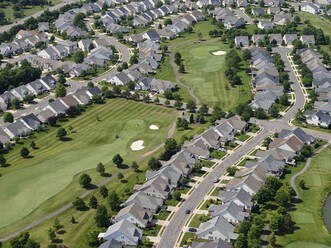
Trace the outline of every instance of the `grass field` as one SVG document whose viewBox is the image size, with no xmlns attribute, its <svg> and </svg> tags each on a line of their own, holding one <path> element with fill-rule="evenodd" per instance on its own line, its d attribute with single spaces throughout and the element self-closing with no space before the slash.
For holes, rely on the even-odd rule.
<svg viewBox="0 0 331 248">
<path fill-rule="evenodd" d="M 49 2 L 53 3 L 51 4 L 53 5 L 35 6 L 28 6 L 19 10 L 22 12 L 23 16 L 22 18 L 23 18 L 34 14 L 35 13 L 44 9 L 46 9 L 50 6 L 53 6 L 58 4 L 63 1 L 60 0 L 50 0 Z M 4 11 L 5 15 L 6 18 L 12 23 L 19 20 L 20 18 L 18 18 L 18 19 L 14 17 L 14 11 L 12 7 L 13 6 L 12 1 L 3 1 L 7 4 L 5 8 L 0 8 L 0 10 Z"/>
<path fill-rule="evenodd" d="M 224 74 L 225 68 L 225 55 L 217 56 L 213 55 L 212 52 L 220 50 L 225 51 L 229 51 L 229 46 L 214 38 L 209 37 L 209 31 L 216 28 L 209 20 L 195 24 L 192 33 L 186 33 L 176 39 L 166 42 L 170 50 L 174 53 L 178 52 L 181 53 L 186 72 L 180 74 L 180 78 L 181 82 L 194 88 L 194 94 L 200 99 L 201 103 L 204 103 L 211 107 L 213 107 L 215 103 L 219 103 L 222 108 L 226 111 L 234 109 L 237 104 L 250 100 L 251 94 L 248 82 L 251 81 L 249 77 L 243 70 L 239 74 L 244 82 L 243 85 L 234 88 L 230 86 Z M 168 73 L 162 73 L 163 79 L 172 78 L 171 66 L 165 64 L 164 67 L 163 72 L 170 72 Z M 191 96 L 187 94 L 188 92 L 184 90 L 184 92 L 179 92 L 185 101 L 192 100 Z M 198 36 L 199 32 L 202 36 L 201 42 Z"/>
<path fill-rule="evenodd" d="M 144 153 L 152 149 L 164 141 L 171 126 L 176 117 L 176 112 L 171 109 L 153 105 L 148 105 L 122 99 L 113 99 L 105 104 L 92 106 L 82 115 L 59 124 L 66 128 L 70 126 L 74 129 L 68 136 L 72 140 L 64 142 L 56 140 L 57 128 L 50 128 L 47 133 L 37 133 L 34 141 L 39 149 L 31 151 L 32 159 L 22 159 L 19 152 L 23 144 L 17 146 L 5 157 L 11 166 L 1 169 L 2 177 L 0 183 L 0 211 L 1 227 L 0 232 L 2 236 L 39 218 L 71 201 L 74 197 L 85 191 L 77 184 L 80 172 L 87 171 L 92 177 L 95 184 L 105 179 L 97 174 L 94 168 L 99 161 L 105 165 L 107 172 L 115 175 L 119 171 L 111 161 L 113 156 L 118 152 L 124 158 L 124 162 L 130 165 L 132 161 L 136 160 Z M 130 146 L 132 142 L 140 139 L 144 140 L 145 149 L 135 152 L 131 151 Z M 151 124 L 159 125 L 159 132 L 148 129 Z M 5 226 L 16 223 L 9 228 Z M 120 137 L 115 139 L 116 134 Z M 101 120 L 98 122 L 96 116 Z M 24 143 L 29 144 L 30 140 Z"/>
<path fill-rule="evenodd" d="M 302 21 L 307 20 L 309 20 L 312 25 L 317 28 L 321 28 L 326 35 L 331 36 L 331 27 L 330 29 L 331 22 L 330 22 L 324 18 L 325 21 L 329 23 L 329 25 L 328 25 L 320 19 L 319 19 L 317 15 L 314 15 L 307 12 L 305 12 L 299 11 L 301 12 L 297 12 L 297 14 L 301 19 Z"/>
<path fill-rule="evenodd" d="M 295 247 L 303 247 L 322 248 L 331 246 L 331 235 L 327 231 L 322 218 L 322 209 L 324 200 L 331 190 L 331 149 L 329 147 L 312 159 L 311 165 L 305 173 L 297 177 L 295 182 L 299 191 L 300 199 L 304 202 L 297 204 L 295 211 L 291 211 L 290 213 L 298 229 L 292 234 L 288 234 L 283 236 L 277 236 L 277 243 L 284 247 L 294 248 Z M 298 186 L 300 180 L 304 179 L 307 189 L 303 190 Z"/>
</svg>

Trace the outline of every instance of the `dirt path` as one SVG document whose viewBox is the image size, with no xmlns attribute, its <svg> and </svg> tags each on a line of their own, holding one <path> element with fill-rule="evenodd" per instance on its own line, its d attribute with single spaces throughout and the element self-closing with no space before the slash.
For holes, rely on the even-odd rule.
<svg viewBox="0 0 331 248">
<path fill-rule="evenodd" d="M 296 194 L 296 197 L 294 198 L 298 199 L 299 197 L 298 190 L 295 184 L 295 180 L 297 177 L 298 176 L 302 174 L 307 170 L 310 165 L 312 158 L 312 157 L 321 152 L 329 146 L 329 143 L 328 143 L 323 146 L 310 157 L 308 159 L 303 169 L 301 170 L 291 177 L 290 182 L 291 187 L 295 190 Z"/>
<path fill-rule="evenodd" d="M 46 216 L 43 218 L 36 221 L 16 232 L 0 239 L 0 242 L 4 242 L 38 225 L 62 213 L 67 210 L 73 206 L 72 203 L 68 203 L 68 204 Z M 78 197 L 82 198 L 82 199 L 86 197 L 102 186 L 106 184 L 112 180 L 117 175 L 113 175 L 110 177 L 98 184 L 96 187 L 85 192 Z M 144 159 L 155 152 L 162 148 L 164 146 L 164 142 L 152 150 L 143 154 L 138 160 L 137 162 L 138 164 Z M 167 137 L 169 138 L 173 136 L 175 132 L 176 128 L 176 119 L 173 124 L 169 130 L 168 133 Z M 123 170 L 123 172 L 127 171 L 129 168 Z"/>
<path fill-rule="evenodd" d="M 196 105 L 199 105 L 200 101 L 194 94 L 194 88 L 180 82 L 180 80 L 178 72 L 176 67 L 174 63 L 174 55 L 169 49 L 170 55 L 170 64 L 172 67 L 176 77 L 176 82 L 177 84 L 182 86 L 183 87 L 187 88 L 189 90 L 189 94 L 194 98 Z"/>
</svg>

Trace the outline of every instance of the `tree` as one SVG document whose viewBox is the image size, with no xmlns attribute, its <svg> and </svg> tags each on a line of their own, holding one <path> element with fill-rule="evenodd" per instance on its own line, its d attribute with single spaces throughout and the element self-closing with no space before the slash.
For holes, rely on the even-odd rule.
<svg viewBox="0 0 331 248">
<path fill-rule="evenodd" d="M 73 55 L 73 59 L 76 64 L 79 64 L 83 62 L 84 60 L 84 52 L 80 49 L 78 49 Z"/>
<path fill-rule="evenodd" d="M 72 224 L 76 223 L 76 221 L 73 215 L 71 218 L 71 222 Z"/>
<path fill-rule="evenodd" d="M 181 197 L 181 193 L 179 191 L 175 191 L 172 196 L 174 200 L 175 199 L 176 201 L 180 201 Z"/>
<path fill-rule="evenodd" d="M 159 96 L 158 98 L 157 96 L 154 100 L 155 105 L 156 104 L 159 104 L 160 102 Z"/>
<path fill-rule="evenodd" d="M 186 108 L 190 110 L 189 111 L 192 113 L 195 113 L 196 109 L 196 105 L 194 101 L 193 100 L 189 100 L 186 105 Z"/>
<path fill-rule="evenodd" d="M 103 205 L 99 205 L 97 208 L 96 214 L 94 218 L 95 218 L 96 223 L 98 227 L 108 227 L 110 223 L 108 215 L 108 212 L 105 206 Z"/>
<path fill-rule="evenodd" d="M 165 26 L 168 25 L 172 25 L 172 20 L 170 18 L 166 18 L 163 23 Z"/>
<path fill-rule="evenodd" d="M 98 206 L 98 202 L 96 197 L 95 196 L 91 196 L 90 200 L 89 201 L 89 206 L 94 209 L 96 209 Z"/>
<path fill-rule="evenodd" d="M 93 81 L 92 83 L 91 81 L 87 83 L 87 87 L 90 88 L 94 88 L 94 86 Z"/>
<path fill-rule="evenodd" d="M 108 201 L 110 208 L 114 211 L 118 210 L 120 206 L 121 202 L 119 197 L 115 191 L 114 190 L 109 194 L 108 199 Z"/>
<path fill-rule="evenodd" d="M 60 74 L 58 77 L 58 83 L 64 85 L 66 83 L 66 79 L 64 75 L 65 74 Z"/>
<path fill-rule="evenodd" d="M 248 246 L 247 241 L 247 237 L 242 233 L 240 233 L 235 243 L 235 248 L 247 248 Z"/>
<path fill-rule="evenodd" d="M 281 206 L 286 207 L 284 208 L 288 207 L 288 206 L 290 202 L 290 197 L 289 193 L 284 190 L 285 189 L 280 188 L 276 193 L 275 197 L 275 201 Z"/>
<path fill-rule="evenodd" d="M 108 188 L 107 190 L 106 185 L 105 187 L 104 185 L 100 187 L 99 190 L 99 191 L 103 198 L 106 198 L 108 195 Z"/>
<path fill-rule="evenodd" d="M 168 138 L 165 143 L 165 159 L 168 160 L 171 156 L 177 152 L 178 148 L 178 146 L 176 140 L 172 138 Z"/>
<path fill-rule="evenodd" d="M 279 99 L 280 104 L 282 104 L 284 106 L 289 106 L 290 104 L 288 97 L 285 93 L 284 95 L 282 95 Z"/>
<path fill-rule="evenodd" d="M 23 158 L 28 158 L 30 153 L 28 149 L 29 148 L 23 147 L 20 152 L 20 153 Z"/>
<path fill-rule="evenodd" d="M 54 221 L 53 227 L 56 232 L 57 232 L 63 227 L 59 221 L 57 217 Z"/>
<path fill-rule="evenodd" d="M 300 17 L 296 15 L 294 18 L 294 22 L 298 24 L 300 23 L 301 19 Z"/>
<path fill-rule="evenodd" d="M 84 174 L 81 175 L 79 180 L 79 184 L 84 188 L 86 188 L 86 189 L 90 187 L 91 180 L 90 176 L 84 173 Z"/>
<path fill-rule="evenodd" d="M 135 89 L 136 83 L 133 81 L 129 81 L 127 84 L 128 88 L 132 91 Z"/>
<path fill-rule="evenodd" d="M 117 165 L 117 167 L 120 167 L 122 165 L 123 161 L 122 156 L 121 158 L 120 154 L 116 154 L 113 158 L 113 160 L 112 158 L 113 163 Z"/>
<path fill-rule="evenodd" d="M 275 118 L 278 117 L 279 113 L 279 110 L 277 105 L 275 104 L 273 104 L 270 109 L 270 115 Z"/>
<path fill-rule="evenodd" d="M 148 165 L 151 170 L 155 170 L 159 169 L 161 165 L 159 161 L 154 157 L 151 157 L 149 161 L 148 160 Z"/>
<path fill-rule="evenodd" d="M 270 225 L 270 229 L 274 232 L 279 232 L 282 228 L 284 224 L 284 217 L 282 215 L 278 214 L 274 214 L 271 216 Z"/>
<path fill-rule="evenodd" d="M 55 92 L 55 96 L 56 98 L 61 97 L 67 96 L 66 95 L 66 89 L 64 85 L 62 84 L 58 84 L 56 87 Z"/>
<path fill-rule="evenodd" d="M 270 243 L 271 247 L 276 247 L 276 237 L 274 232 L 273 232 L 270 239 Z"/>
<path fill-rule="evenodd" d="M 6 159 L 2 156 L 4 155 L 0 155 L 0 165 L 3 167 L 7 166 L 6 165 Z M 1 248 L 1 247 L 0 246 L 0 248 Z"/>
<path fill-rule="evenodd" d="M 135 172 L 138 172 L 139 171 L 139 167 L 136 161 L 133 161 L 131 166 L 132 170 L 133 168 Z"/>
<path fill-rule="evenodd" d="M 206 104 L 202 104 L 202 105 L 199 110 L 199 113 L 204 116 L 207 115 L 209 110 Z"/>
<path fill-rule="evenodd" d="M 20 109 L 21 105 L 21 101 L 19 99 L 15 98 L 13 100 L 12 98 L 11 105 L 16 109 Z"/>
<path fill-rule="evenodd" d="M 30 144 L 30 147 L 33 149 L 37 149 L 37 147 L 34 141 L 33 140 Z"/>
<path fill-rule="evenodd" d="M 82 210 L 86 207 L 84 202 L 83 199 L 82 199 L 78 197 L 76 197 L 74 201 L 72 203 L 74 207 L 78 210 Z"/>
<path fill-rule="evenodd" d="M 103 175 L 105 171 L 105 167 L 104 166 L 101 162 L 97 164 L 97 169 L 96 167 L 97 172 L 101 175 Z"/>
<path fill-rule="evenodd" d="M 170 101 L 167 99 L 164 104 L 166 105 L 164 106 L 170 106 Z"/>
<path fill-rule="evenodd" d="M 185 68 L 183 63 L 180 63 L 179 68 L 179 72 L 181 73 L 185 73 Z"/>
<path fill-rule="evenodd" d="M 305 189 L 305 181 L 301 179 L 299 182 L 299 185 L 301 189 Z"/>
<path fill-rule="evenodd" d="M 245 49 L 243 52 L 243 56 L 246 61 L 250 60 L 251 58 L 251 53 L 249 49 Z"/>
<path fill-rule="evenodd" d="M 118 174 L 118 179 L 120 179 L 120 180 L 124 178 L 124 176 L 120 171 Z"/>
<path fill-rule="evenodd" d="M 236 172 L 238 169 L 236 167 L 232 166 L 233 167 L 229 167 L 228 166 L 227 171 L 229 175 L 230 176 L 234 176 Z"/>
<path fill-rule="evenodd" d="M 91 247 L 99 247 L 99 246 L 101 243 L 100 239 L 98 238 L 99 230 L 93 229 L 91 230 L 87 233 L 88 246 L 89 245 Z"/>
<path fill-rule="evenodd" d="M 267 119 L 267 115 L 265 111 L 261 108 L 257 108 L 255 111 L 255 114 L 256 118 L 261 119 Z"/>
<path fill-rule="evenodd" d="M 58 129 L 56 137 L 58 137 L 59 140 L 63 140 L 66 135 L 67 135 L 67 131 L 63 128 L 62 127 Z"/>
<path fill-rule="evenodd" d="M 5 112 L 3 116 L 3 120 L 5 123 L 10 122 L 8 123 L 13 123 L 14 119 L 14 115 L 13 117 L 12 113 L 8 112 Z"/>
<path fill-rule="evenodd" d="M 175 102 L 174 107 L 177 109 L 181 109 L 181 108 L 183 104 L 181 101 L 182 100 L 177 99 Z"/>
<path fill-rule="evenodd" d="M 56 233 L 55 232 L 51 227 L 48 231 L 49 240 L 51 240 L 53 242 L 55 240 L 56 236 Z"/>
</svg>

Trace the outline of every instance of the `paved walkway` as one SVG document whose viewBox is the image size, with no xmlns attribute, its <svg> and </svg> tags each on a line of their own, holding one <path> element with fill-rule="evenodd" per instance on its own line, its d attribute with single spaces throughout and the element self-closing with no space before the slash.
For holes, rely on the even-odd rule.
<svg viewBox="0 0 331 248">
<path fill-rule="evenodd" d="M 187 85 L 183 83 L 181 83 L 179 75 L 176 67 L 174 63 L 174 55 L 169 49 L 170 55 L 170 64 L 172 67 L 176 77 L 176 83 L 181 86 L 187 88 L 189 90 L 189 94 L 194 98 L 196 105 L 199 105 L 200 101 L 199 98 L 194 95 L 194 88 Z"/>
<path fill-rule="evenodd" d="M 310 157 L 308 159 L 303 169 L 301 170 L 291 177 L 290 182 L 291 187 L 295 190 L 296 194 L 296 199 L 300 198 L 299 197 L 298 190 L 295 184 L 295 180 L 298 176 L 302 174 L 307 170 L 311 163 L 312 157 L 321 152 L 329 146 L 329 143 L 328 143 L 323 146 Z"/>
</svg>

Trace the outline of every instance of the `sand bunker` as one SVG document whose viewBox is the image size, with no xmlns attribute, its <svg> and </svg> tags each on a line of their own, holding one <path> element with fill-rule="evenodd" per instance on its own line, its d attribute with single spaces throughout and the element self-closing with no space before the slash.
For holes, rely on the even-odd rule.
<svg viewBox="0 0 331 248">
<path fill-rule="evenodd" d="M 160 128 L 156 125 L 151 125 L 150 124 L 149 129 L 153 130 L 157 130 Z"/>
<path fill-rule="evenodd" d="M 144 149 L 144 146 L 143 145 L 144 141 L 143 140 L 139 140 L 134 142 L 131 144 L 131 149 L 132 151 L 136 151 Z"/>
<path fill-rule="evenodd" d="M 224 51 L 214 51 L 216 52 L 212 52 L 212 54 L 217 56 L 224 55 L 227 53 Z"/>
</svg>

